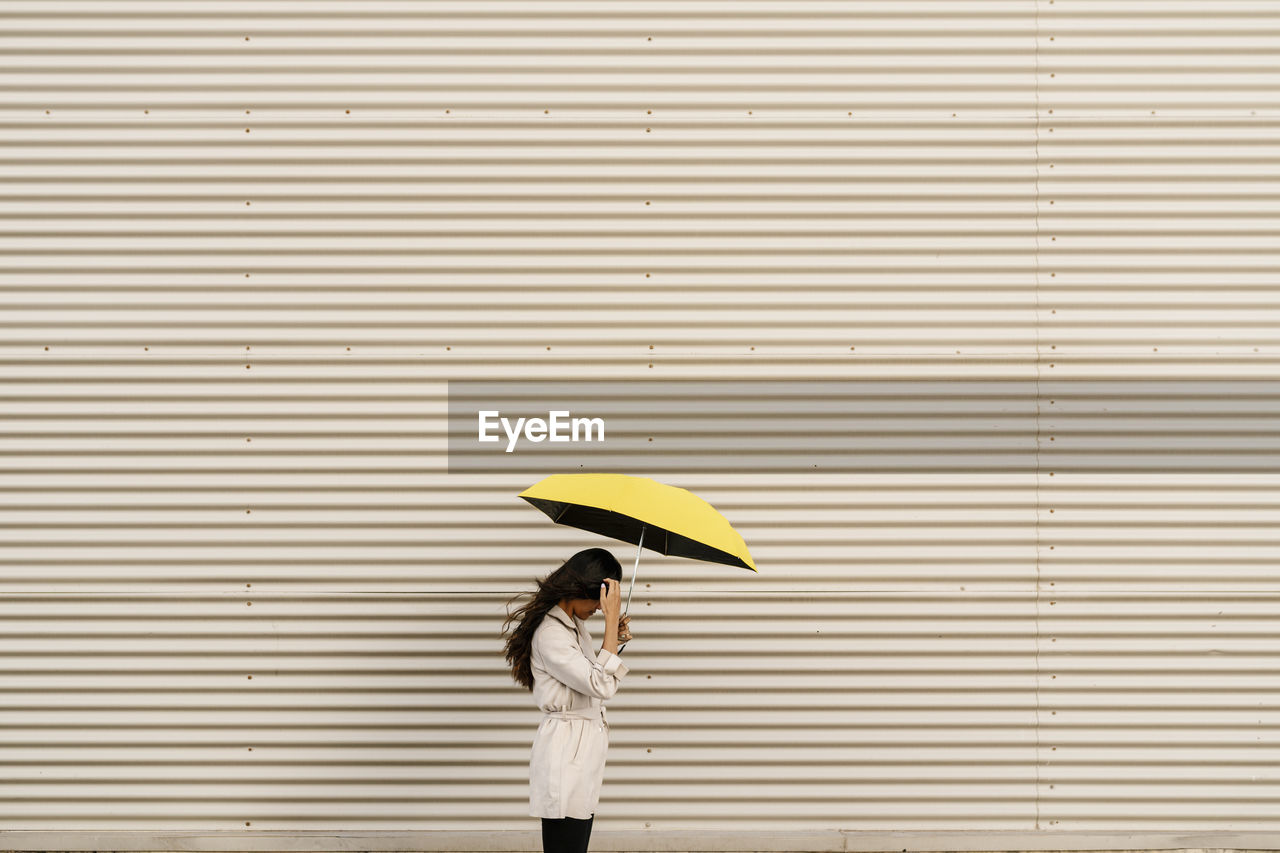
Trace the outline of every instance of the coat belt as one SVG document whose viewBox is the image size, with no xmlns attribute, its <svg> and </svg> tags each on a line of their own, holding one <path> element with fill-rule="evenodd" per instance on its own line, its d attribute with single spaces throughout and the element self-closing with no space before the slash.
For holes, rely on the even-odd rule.
<svg viewBox="0 0 1280 853">
<path fill-rule="evenodd" d="M 544 711 L 544 716 L 559 719 L 604 720 L 603 707 L 594 707 L 594 708 L 574 710 L 548 711 Z"/>
<path fill-rule="evenodd" d="M 591 721 L 600 721 L 607 729 L 609 725 L 603 705 L 597 707 L 576 710 L 544 711 L 544 717 L 556 719 L 568 720 L 579 719 Z"/>
</svg>

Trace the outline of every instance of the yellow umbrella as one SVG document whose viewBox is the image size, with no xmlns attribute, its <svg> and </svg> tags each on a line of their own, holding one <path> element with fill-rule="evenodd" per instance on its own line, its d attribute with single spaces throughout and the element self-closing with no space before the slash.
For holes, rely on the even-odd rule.
<svg viewBox="0 0 1280 853">
<path fill-rule="evenodd" d="M 743 539 L 714 507 L 687 490 L 658 482 L 649 478 L 609 473 L 552 474 L 518 495 L 548 515 L 556 522 L 638 545 L 636 561 L 627 602 L 628 609 L 636 578 L 641 550 L 646 547 L 659 553 L 757 570 Z"/>
</svg>

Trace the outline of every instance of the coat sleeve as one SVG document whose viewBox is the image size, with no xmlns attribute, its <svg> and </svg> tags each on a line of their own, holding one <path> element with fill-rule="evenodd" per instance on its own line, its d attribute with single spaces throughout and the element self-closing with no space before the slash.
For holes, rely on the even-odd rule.
<svg viewBox="0 0 1280 853">
<path fill-rule="evenodd" d="M 539 630 L 534 637 L 543 665 L 550 675 L 577 692 L 605 700 L 611 698 L 617 691 L 620 680 L 629 670 L 618 655 L 602 649 L 595 660 L 588 659 L 583 653 L 576 636 L 561 625 L 547 630 Z"/>
</svg>

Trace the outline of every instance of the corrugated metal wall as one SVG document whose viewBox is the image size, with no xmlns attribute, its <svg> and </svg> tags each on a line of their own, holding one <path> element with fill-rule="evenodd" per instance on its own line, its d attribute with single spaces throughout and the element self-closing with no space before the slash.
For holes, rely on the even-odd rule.
<svg viewBox="0 0 1280 853">
<path fill-rule="evenodd" d="M 526 830 L 526 761 L 537 714 L 505 675 L 497 635 L 504 599 L 595 538 L 554 526 L 514 497 L 529 478 L 503 473 L 445 475 L 445 383 L 452 378 L 656 378 L 1127 379 L 1200 380 L 1193 400 L 1219 413 L 1153 434 L 1071 417 L 1072 399 L 1038 398 L 1036 472 L 691 473 L 678 481 L 718 506 L 747 537 L 761 575 L 649 556 L 634 606 L 633 672 L 612 707 L 613 745 L 597 830 L 1046 830 L 1067 850 L 1080 831 L 1280 829 L 1277 469 L 1231 441 L 1268 441 L 1274 407 L 1243 416 L 1210 390 L 1216 379 L 1272 379 L 1277 359 L 1277 4 L 1124 0 L 895 0 L 891 2 L 230 2 L 0 2 L 0 636 L 0 830 Z M 1142 464 L 1153 446 L 1184 455 L 1173 471 Z M 1106 463 L 1055 469 L 1086 450 Z"/>
</svg>

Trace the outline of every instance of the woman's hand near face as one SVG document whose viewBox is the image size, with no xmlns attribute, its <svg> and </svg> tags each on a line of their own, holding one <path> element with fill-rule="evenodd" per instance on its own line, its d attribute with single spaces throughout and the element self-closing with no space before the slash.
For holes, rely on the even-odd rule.
<svg viewBox="0 0 1280 853">
<path fill-rule="evenodd" d="M 607 577 L 601 587 L 600 606 L 607 622 L 617 622 L 621 611 L 621 594 L 619 581 Z"/>
<path fill-rule="evenodd" d="M 600 607 L 604 615 L 606 628 L 602 648 L 612 653 L 616 654 L 618 650 L 619 617 L 621 608 L 621 594 L 619 581 L 607 577 L 601 585 Z"/>
</svg>

